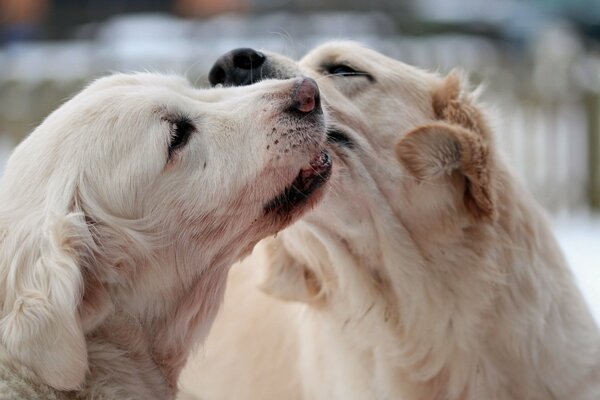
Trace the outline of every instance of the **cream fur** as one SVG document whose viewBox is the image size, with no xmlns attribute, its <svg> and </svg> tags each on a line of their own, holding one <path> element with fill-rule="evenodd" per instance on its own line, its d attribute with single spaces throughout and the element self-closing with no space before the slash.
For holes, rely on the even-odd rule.
<svg viewBox="0 0 600 400">
<path fill-rule="evenodd" d="M 265 212 L 265 205 L 292 183 L 299 171 L 320 153 L 324 136 L 323 116 L 317 112 L 300 116 L 288 112 L 298 80 L 271 81 L 247 88 L 197 90 L 182 78 L 151 74 L 114 75 L 97 80 L 50 115 L 12 154 L 0 185 L 0 370 L 29 371 L 40 390 L 69 391 L 69 396 L 94 399 L 169 399 L 175 396 L 177 378 L 191 348 L 206 335 L 220 303 L 229 266 L 250 251 L 258 240 L 286 226 L 319 198 L 320 192 L 286 215 Z M 168 154 L 169 143 L 183 117 L 194 127 L 187 145 Z"/>
<path fill-rule="evenodd" d="M 223 309 L 204 346 L 184 369 L 180 384 L 187 396 L 210 400 L 233 399 L 294 399 L 513 400 L 600 399 L 600 336 L 541 209 L 515 177 L 497 152 L 485 111 L 457 73 L 445 78 L 419 70 L 352 43 L 330 43 L 315 49 L 297 64 L 296 70 L 312 75 L 319 81 L 332 126 L 344 131 L 356 145 L 351 149 L 331 144 L 336 156 L 331 190 L 315 210 L 274 238 L 263 242 L 253 255 L 232 268 Z M 329 65 L 346 64 L 373 77 L 326 75 Z M 280 56 L 270 55 L 270 63 L 284 63 L 288 71 L 295 63 Z"/>
</svg>

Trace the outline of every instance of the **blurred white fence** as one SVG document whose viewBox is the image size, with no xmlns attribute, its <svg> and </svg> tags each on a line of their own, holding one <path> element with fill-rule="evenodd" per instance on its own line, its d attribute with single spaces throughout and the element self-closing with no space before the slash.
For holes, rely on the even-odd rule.
<svg viewBox="0 0 600 400">
<path fill-rule="evenodd" d="M 565 212 L 587 206 L 588 184 L 589 180 L 588 139 L 589 132 L 585 107 L 582 101 L 547 103 L 533 103 L 513 98 L 510 102 L 504 101 L 501 108 L 503 116 L 497 132 L 497 137 L 511 163 L 528 184 L 530 189 L 545 206 L 555 212 Z"/>
<path fill-rule="evenodd" d="M 497 110 L 497 137 L 509 160 L 541 202 L 556 213 L 588 206 L 589 147 L 591 131 L 589 122 L 591 113 L 597 117 L 599 110 L 589 110 L 585 98 L 598 95 L 600 84 L 600 56 L 583 52 L 576 39 L 568 31 L 550 30 L 551 39 L 542 36 L 527 49 L 505 48 L 492 40 L 469 36 L 441 36 L 410 38 L 391 35 L 392 25 L 379 14 L 338 14 L 334 16 L 320 15 L 299 18 L 283 14 L 266 15 L 249 21 L 240 17 L 222 17 L 202 23 L 186 22 L 163 16 L 130 17 L 112 20 L 100 27 L 94 40 L 83 40 L 59 43 L 36 43 L 0 49 L 0 133 L 16 142 L 59 104 L 92 78 L 113 71 L 149 70 L 182 73 L 199 85 L 206 84 L 207 71 L 219 55 L 233 48 L 245 46 L 272 50 L 299 57 L 314 46 L 326 40 L 348 38 L 360 41 L 402 61 L 425 68 L 446 71 L 456 67 L 466 70 L 477 80 L 488 83 L 485 100 Z M 564 52 L 547 45 L 548 40 L 564 44 Z"/>
</svg>

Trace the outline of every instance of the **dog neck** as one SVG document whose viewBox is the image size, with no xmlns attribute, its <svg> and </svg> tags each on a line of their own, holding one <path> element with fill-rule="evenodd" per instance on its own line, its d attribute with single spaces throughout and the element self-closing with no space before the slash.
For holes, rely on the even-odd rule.
<svg viewBox="0 0 600 400">
<path fill-rule="evenodd" d="M 307 219 L 284 232 L 282 239 L 291 256 L 314 272 L 321 280 L 323 286 L 314 317 L 337 321 L 339 336 L 349 338 L 357 351 L 385 358 L 390 379 L 388 386 L 415 385 L 423 398 L 436 398 L 444 393 L 458 393 L 456 399 L 486 385 L 499 385 L 506 379 L 520 380 L 516 369 L 510 370 L 505 365 L 525 365 L 530 368 L 543 368 L 534 356 L 523 361 L 520 350 L 514 348 L 511 338 L 521 334 L 520 342 L 527 348 L 539 348 L 543 342 L 544 330 L 535 324 L 537 320 L 518 304 L 529 304 L 538 311 L 547 308 L 547 303 L 564 304 L 577 298 L 577 308 L 555 310 L 563 317 L 555 317 L 555 323 L 572 311 L 579 314 L 577 318 L 587 331 L 583 338 L 570 328 L 555 324 L 551 327 L 568 337 L 581 339 L 581 348 L 590 348 L 590 338 L 597 338 L 597 331 L 579 295 L 545 219 L 535 203 L 511 185 L 513 178 L 505 180 L 498 220 L 492 223 L 471 224 L 465 218 L 439 224 L 437 230 L 445 230 L 443 235 L 420 229 L 418 215 L 404 219 L 393 213 L 387 202 L 377 201 L 377 211 L 369 213 L 368 225 L 356 230 L 347 220 L 342 223 Z M 568 346 L 543 349 L 556 363 L 571 354 Z M 514 317 L 529 325 L 525 334 L 511 322 Z M 300 238 L 306 246 L 294 247 Z M 368 342 L 361 336 L 369 331 Z M 320 254 L 318 261 L 309 254 Z M 382 354 L 377 348 L 387 349 Z"/>
<path fill-rule="evenodd" d="M 235 259 L 229 253 L 222 252 L 209 258 L 209 263 L 198 257 L 189 265 L 168 265 L 161 263 L 136 268 L 135 273 L 127 278 L 128 285 L 114 284 L 106 285 L 104 294 L 108 310 L 105 319 L 87 331 L 86 337 L 88 344 L 90 373 L 85 386 L 91 388 L 90 381 L 100 380 L 107 372 L 111 374 L 111 381 L 121 380 L 115 383 L 140 398 L 173 398 L 176 392 L 178 376 L 195 344 L 204 340 L 222 302 L 228 269 Z M 92 286 L 87 286 L 86 297 L 93 293 Z M 147 391 L 149 397 L 143 397 L 140 393 Z"/>
</svg>

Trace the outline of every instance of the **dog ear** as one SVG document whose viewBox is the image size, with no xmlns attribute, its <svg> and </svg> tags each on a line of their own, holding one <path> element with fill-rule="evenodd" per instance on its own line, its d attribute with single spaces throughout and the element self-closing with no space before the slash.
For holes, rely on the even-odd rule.
<svg viewBox="0 0 600 400">
<path fill-rule="evenodd" d="M 315 273 L 290 255 L 282 243 L 275 239 L 270 241 L 266 241 L 264 245 L 268 257 L 267 270 L 264 279 L 260 287 L 262 291 L 269 295 L 286 301 L 309 302 L 313 302 L 321 298 L 323 292 L 321 282 Z"/>
<path fill-rule="evenodd" d="M 83 214 L 75 210 L 68 211 L 57 207 L 53 210 L 34 211 L 20 220 L 2 218 L 2 224 L 6 231 L 0 245 L 0 270 L 2 274 L 1 295 L 3 300 L 0 323 L 0 339 L 3 346 L 10 355 L 31 369 L 48 385 L 59 390 L 76 390 L 84 380 L 88 365 L 86 344 L 78 309 L 83 293 L 84 285 L 80 262 L 94 245 Z"/>
<path fill-rule="evenodd" d="M 442 121 L 460 126 L 482 137 L 488 143 L 491 139 L 491 134 L 481 110 L 481 106 L 477 104 L 476 98 L 479 96 L 479 90 L 472 92 L 467 88 L 467 81 L 462 72 L 458 71 L 454 71 L 442 80 L 440 84 L 434 87 L 432 93 L 432 107 L 436 119 Z"/>
<path fill-rule="evenodd" d="M 467 209 L 476 219 L 494 220 L 496 215 L 495 201 L 490 180 L 490 170 L 488 164 L 489 151 L 482 139 L 473 133 L 457 126 L 441 123 L 420 127 L 408 133 L 396 146 L 396 155 L 410 173 L 417 179 L 421 181 L 431 181 L 444 175 L 449 175 L 456 170 L 460 171 L 465 178 L 464 203 Z"/>
<path fill-rule="evenodd" d="M 497 215 L 493 177 L 493 160 L 489 145 L 490 141 L 490 134 L 478 109 L 461 87 L 459 74 L 453 73 L 446 78 L 440 87 L 435 90 L 433 96 L 433 107 L 436 118 L 441 121 L 418 127 L 404 136 L 396 145 L 396 155 L 410 173 L 419 181 L 430 181 L 452 175 L 456 171 L 462 174 L 464 181 L 464 191 L 463 198 L 465 207 L 474 218 L 492 221 Z"/>
</svg>

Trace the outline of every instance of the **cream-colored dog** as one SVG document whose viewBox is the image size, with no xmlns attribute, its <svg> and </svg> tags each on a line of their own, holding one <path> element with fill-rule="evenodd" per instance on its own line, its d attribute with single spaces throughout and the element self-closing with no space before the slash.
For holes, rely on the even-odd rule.
<svg viewBox="0 0 600 400">
<path fill-rule="evenodd" d="M 169 399 L 175 396 L 177 379 L 193 343 L 205 337 L 221 301 L 229 266 L 249 252 L 257 241 L 287 226 L 319 199 L 330 171 L 329 155 L 321 150 L 326 136 L 316 83 L 306 78 L 264 82 L 253 87 L 206 90 L 195 89 L 181 78 L 148 74 L 112 76 L 98 80 L 53 113 L 13 152 L 0 185 L 0 399 Z"/>
<path fill-rule="evenodd" d="M 284 77 L 303 72 L 318 80 L 329 115 L 329 143 L 335 156 L 331 190 L 315 210 L 268 242 L 230 272 L 224 307 L 206 343 L 183 373 L 180 383 L 185 392 L 205 400 L 237 399 L 500 400 L 600 399 L 600 336 L 541 210 L 499 156 L 485 111 L 457 73 L 442 77 L 414 68 L 352 43 L 334 43 L 317 48 L 296 64 L 278 55 L 263 55 L 262 68 L 254 68 L 254 76 Z M 224 70 L 214 75 L 229 83 L 232 65 L 225 55 L 214 68 Z"/>
</svg>

